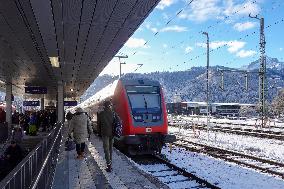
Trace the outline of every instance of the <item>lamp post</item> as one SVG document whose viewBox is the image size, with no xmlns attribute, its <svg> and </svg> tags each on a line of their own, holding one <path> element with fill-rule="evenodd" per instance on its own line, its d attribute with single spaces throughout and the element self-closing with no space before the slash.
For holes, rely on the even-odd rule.
<svg viewBox="0 0 284 189">
<path fill-rule="evenodd" d="M 207 70 L 206 72 L 207 76 L 206 74 L 207 78 L 206 76 L 207 80 L 206 98 L 207 110 L 207 126 L 208 138 L 209 136 L 209 110 L 210 112 L 209 105 L 209 36 L 207 32 L 204 32 L 201 34 L 206 35 L 207 41 Z"/>
<path fill-rule="evenodd" d="M 140 67 L 138 67 L 133 71 L 135 72 L 144 65 L 142 64 L 136 64 Z"/>
<path fill-rule="evenodd" d="M 128 56 L 126 55 L 116 55 L 118 56 L 113 56 L 118 58 L 119 58 L 119 59 L 120 67 L 119 78 L 120 78 L 122 73 L 121 72 L 121 65 L 123 64 L 127 64 L 125 62 L 121 62 L 120 58 L 121 59 L 122 58 L 128 58 Z"/>
<path fill-rule="evenodd" d="M 120 62 L 120 70 L 119 79 L 121 77 L 122 73 L 121 65 L 123 64 L 127 64 L 124 62 Z"/>
</svg>

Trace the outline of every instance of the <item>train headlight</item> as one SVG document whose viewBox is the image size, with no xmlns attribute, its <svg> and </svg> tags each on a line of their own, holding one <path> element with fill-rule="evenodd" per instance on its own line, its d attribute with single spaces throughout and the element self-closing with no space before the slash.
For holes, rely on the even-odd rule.
<svg viewBox="0 0 284 189">
<path fill-rule="evenodd" d="M 156 116 L 156 119 L 159 120 L 162 118 L 160 116 Z"/>
<path fill-rule="evenodd" d="M 153 119 L 156 120 L 158 116 L 153 116 Z"/>
<path fill-rule="evenodd" d="M 143 119 L 141 115 L 137 115 L 139 116 L 133 116 L 134 120 L 140 122 L 138 121 L 143 121 Z"/>
</svg>

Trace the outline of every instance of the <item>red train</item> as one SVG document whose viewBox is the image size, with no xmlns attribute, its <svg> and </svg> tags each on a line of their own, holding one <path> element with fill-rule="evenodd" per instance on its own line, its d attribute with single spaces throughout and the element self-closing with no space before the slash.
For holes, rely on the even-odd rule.
<svg viewBox="0 0 284 189">
<path fill-rule="evenodd" d="M 119 138 L 115 138 L 115 145 L 119 148 L 127 152 L 132 155 L 159 153 L 165 143 L 170 143 L 176 141 L 176 136 L 168 134 L 168 127 L 166 107 L 161 86 L 159 82 L 146 79 L 127 79 L 123 78 L 118 81 L 112 97 L 111 96 L 114 109 L 121 119 L 122 121 L 122 136 Z"/>
</svg>

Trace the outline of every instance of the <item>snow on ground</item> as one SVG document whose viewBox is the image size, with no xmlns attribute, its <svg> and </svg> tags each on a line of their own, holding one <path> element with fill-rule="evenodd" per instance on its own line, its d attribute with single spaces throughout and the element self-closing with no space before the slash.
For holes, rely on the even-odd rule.
<svg viewBox="0 0 284 189">
<path fill-rule="evenodd" d="M 211 124 L 209 125 L 214 126 L 218 123 L 218 126 L 226 126 L 250 129 L 259 129 L 261 124 L 261 120 L 254 119 L 254 118 L 242 120 L 239 119 L 233 120 L 226 118 L 217 118 L 211 117 L 210 120 Z M 178 123 L 186 124 L 187 123 L 193 123 L 198 124 L 196 123 L 202 124 L 200 123 L 206 124 L 207 120 L 206 116 L 197 115 L 189 116 L 173 116 L 169 115 L 169 123 L 173 123 L 174 121 L 178 121 Z M 284 123 L 279 120 L 275 119 L 271 119 L 267 124 L 267 128 L 261 128 L 264 130 L 269 130 L 277 132 L 279 131 L 283 131 L 284 127 Z M 246 124 L 246 126 L 242 125 L 240 124 Z M 279 128 L 275 128 L 275 126 L 277 127 Z"/>
<path fill-rule="evenodd" d="M 284 180 L 262 173 L 253 170 L 248 168 L 244 168 L 232 163 L 230 163 L 193 152 L 189 152 L 184 149 L 180 148 L 173 149 L 171 154 L 166 146 L 162 151 L 170 161 L 180 167 L 184 168 L 188 171 L 193 173 L 199 177 L 205 179 L 209 182 L 218 186 L 225 189 L 271 189 L 284 189 Z"/>
<path fill-rule="evenodd" d="M 237 151 L 256 156 L 273 160 L 280 162 L 284 162 L 284 141 L 269 139 L 264 139 L 256 137 L 241 135 L 230 134 L 226 133 L 216 132 L 210 131 L 208 136 L 207 131 L 198 130 L 194 138 L 193 130 L 189 129 L 181 129 L 174 127 L 169 127 L 169 132 L 187 137 L 187 139 L 192 141 L 216 147 L 220 147 L 225 149 Z"/>
</svg>

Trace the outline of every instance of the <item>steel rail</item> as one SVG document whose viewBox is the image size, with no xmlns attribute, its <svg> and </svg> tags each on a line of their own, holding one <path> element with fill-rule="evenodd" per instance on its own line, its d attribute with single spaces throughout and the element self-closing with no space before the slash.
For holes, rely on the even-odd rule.
<svg viewBox="0 0 284 189">
<path fill-rule="evenodd" d="M 272 169 L 282 168 L 284 167 L 284 163 L 282 163 L 266 159 L 264 159 L 250 155 L 221 148 L 209 146 L 204 144 L 197 143 L 184 139 L 178 138 L 180 142 L 185 142 L 183 143 L 176 142 L 173 144 L 179 147 L 182 147 L 190 151 L 198 152 L 199 153 L 203 153 L 216 158 L 223 159 L 227 161 L 246 166 L 267 173 L 274 175 L 280 176 L 283 180 L 284 178 L 284 172 L 279 172 Z M 243 158 L 246 160 L 252 160 L 258 162 L 256 163 L 251 163 L 239 160 L 237 160 L 241 158 Z M 267 167 L 262 167 L 261 165 L 265 165 Z"/>
</svg>

